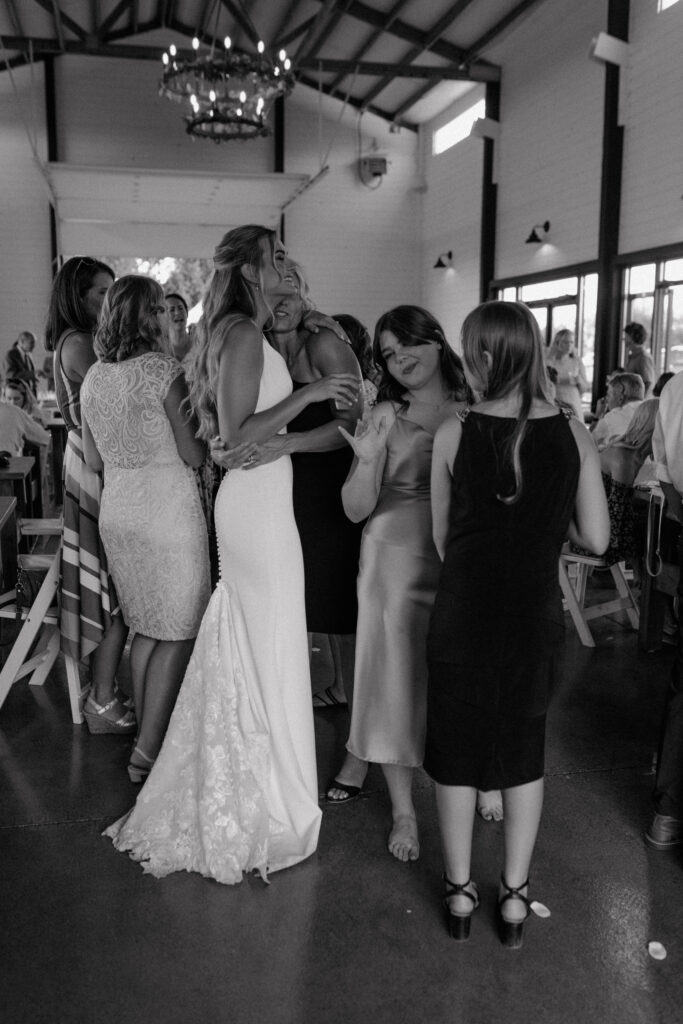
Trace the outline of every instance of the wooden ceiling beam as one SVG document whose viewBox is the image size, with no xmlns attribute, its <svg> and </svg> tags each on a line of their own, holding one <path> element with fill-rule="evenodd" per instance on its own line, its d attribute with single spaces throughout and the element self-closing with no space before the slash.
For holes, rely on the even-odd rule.
<svg viewBox="0 0 683 1024">
<path fill-rule="evenodd" d="M 474 0 L 457 0 L 432 27 L 423 39 L 409 50 L 401 59 L 400 64 L 409 64 L 426 51 L 430 49 L 433 44 L 439 40 L 443 31 L 448 28 Z M 393 81 L 395 76 L 388 74 L 379 81 L 364 97 L 365 102 L 371 102 Z"/>
<path fill-rule="evenodd" d="M 487 82 L 500 80 L 500 69 L 490 65 L 477 64 L 469 68 L 451 65 L 446 66 L 404 64 L 396 65 L 384 62 L 356 62 L 326 58 L 310 57 L 298 62 L 295 69 L 319 70 L 325 73 L 333 72 L 341 73 L 342 77 L 354 73 L 365 76 L 390 76 L 394 78 L 417 78 L 428 79 L 432 82 L 443 79 Z"/>
<path fill-rule="evenodd" d="M 60 10 L 62 27 L 66 28 L 79 38 L 85 40 L 89 33 L 66 14 Z M 34 0 L 34 2 L 49 14 L 54 15 L 53 4 L 53 0 Z"/>
<path fill-rule="evenodd" d="M 19 15 L 15 6 L 15 0 L 5 0 L 5 6 L 7 10 L 9 18 L 12 24 L 14 31 L 19 35 L 23 35 L 24 33 Z"/>
<path fill-rule="evenodd" d="M 481 51 L 515 21 L 519 18 L 537 3 L 543 2 L 543 0 L 520 0 L 522 1 L 497 23 L 472 44 L 467 53 L 468 59 L 475 59 Z"/>
<path fill-rule="evenodd" d="M 296 10 L 300 6 L 301 0 L 290 0 L 290 1 L 274 33 L 274 39 L 278 41 L 276 45 L 279 50 L 282 44 L 282 38 L 289 28 L 292 23 Z M 309 24 L 310 19 L 305 23 Z"/>
<path fill-rule="evenodd" d="M 315 18 L 310 18 L 284 35 L 276 35 L 272 45 L 273 51 L 277 51 L 289 45 L 289 43 L 297 39 L 301 35 L 308 30 L 309 26 L 313 24 Z"/>
<path fill-rule="evenodd" d="M 121 0 L 101 24 L 98 33 L 101 38 L 105 38 L 107 33 L 126 12 L 130 13 L 133 5 L 133 0 Z"/>
<path fill-rule="evenodd" d="M 293 59 L 297 61 L 301 58 L 310 58 L 321 48 L 330 36 L 350 6 L 352 0 L 329 0 L 317 17 L 312 27 L 302 41 Z"/>
<path fill-rule="evenodd" d="M 422 86 L 408 97 L 393 113 L 393 117 L 396 122 L 400 122 L 405 112 L 413 106 L 433 89 L 437 83 L 433 81 L 429 81 Z"/>
<path fill-rule="evenodd" d="M 56 0 L 52 0 L 52 12 L 58 41 L 60 45 L 60 48 L 63 52 L 65 40 L 60 8 Z"/>
<path fill-rule="evenodd" d="M 386 15 L 384 23 L 382 28 L 377 28 L 373 31 L 365 42 L 357 49 L 352 58 L 353 62 L 361 60 L 364 55 L 368 52 L 381 36 L 384 33 L 388 31 L 400 12 L 405 6 L 408 0 L 397 0 L 393 7 Z M 340 73 L 330 85 L 331 92 L 337 90 L 345 76 Z"/>
</svg>

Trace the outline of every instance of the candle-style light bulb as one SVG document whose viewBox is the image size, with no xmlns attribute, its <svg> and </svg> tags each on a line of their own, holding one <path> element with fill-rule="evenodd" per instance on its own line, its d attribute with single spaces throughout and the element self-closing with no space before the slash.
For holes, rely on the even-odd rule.
<svg viewBox="0 0 683 1024">
<path fill-rule="evenodd" d="M 226 50 L 230 49 L 231 45 L 231 38 L 228 34 L 224 39 L 224 46 Z"/>
<path fill-rule="evenodd" d="M 279 52 L 279 58 L 281 62 L 284 62 L 286 58 L 286 51 L 282 48 Z"/>
<path fill-rule="evenodd" d="M 192 47 L 196 52 L 199 48 L 199 44 L 200 45 L 199 39 L 195 36 L 192 40 Z"/>
<path fill-rule="evenodd" d="M 171 56 L 175 57 L 175 56 L 177 52 L 176 46 L 172 43 L 169 48 L 169 52 Z"/>
<path fill-rule="evenodd" d="M 259 54 L 263 53 L 265 49 L 265 46 L 264 42 L 260 40 L 257 45 L 257 49 Z"/>
</svg>

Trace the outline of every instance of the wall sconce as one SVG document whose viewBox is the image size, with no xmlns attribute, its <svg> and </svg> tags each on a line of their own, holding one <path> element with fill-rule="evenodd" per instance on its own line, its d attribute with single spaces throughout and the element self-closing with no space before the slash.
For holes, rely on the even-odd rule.
<svg viewBox="0 0 683 1024">
<path fill-rule="evenodd" d="M 551 226 L 549 221 L 542 222 L 544 223 L 534 225 L 529 235 L 524 242 L 529 243 L 540 243 L 544 241 L 544 239 L 538 235 L 538 230 L 540 230 L 547 234 Z"/>
<path fill-rule="evenodd" d="M 591 42 L 589 53 L 589 57 L 595 60 L 617 65 L 622 66 L 627 62 L 629 51 L 629 45 L 626 41 L 610 35 L 604 32 L 600 32 Z"/>
<path fill-rule="evenodd" d="M 453 252 L 449 250 L 448 252 L 440 254 L 434 265 L 434 269 L 442 269 L 452 267 L 453 263 Z"/>
</svg>

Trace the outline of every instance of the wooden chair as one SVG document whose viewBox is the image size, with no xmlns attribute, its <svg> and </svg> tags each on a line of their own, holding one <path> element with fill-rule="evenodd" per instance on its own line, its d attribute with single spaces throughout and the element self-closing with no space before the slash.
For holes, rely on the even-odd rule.
<svg viewBox="0 0 683 1024">
<path fill-rule="evenodd" d="M 55 551 L 44 553 L 20 553 L 18 557 L 20 565 L 25 569 L 45 569 L 46 574 L 30 608 L 16 608 L 16 587 L 0 595 L 0 618 L 24 621 L 0 674 L 0 709 L 13 683 L 29 675 L 29 685 L 42 686 L 59 653 L 60 639 L 57 599 L 60 571 L 62 520 L 18 520 L 18 530 L 20 537 L 54 536 L 60 538 Z M 65 655 L 65 664 L 72 720 L 76 724 L 83 723 L 82 708 L 85 690 L 81 686 L 78 662 Z M 31 651 L 42 630 L 40 648 L 32 654 Z"/>
<path fill-rule="evenodd" d="M 562 552 L 559 565 L 559 580 L 566 607 L 571 616 L 582 644 L 589 647 L 595 647 L 595 642 L 588 625 L 588 621 L 625 609 L 631 626 L 635 631 L 639 628 L 639 608 L 627 582 L 624 562 L 608 565 L 604 557 L 576 554 L 566 547 Z M 590 572 L 595 568 L 609 570 L 619 596 L 610 600 L 587 606 L 585 604 L 587 578 Z"/>
</svg>

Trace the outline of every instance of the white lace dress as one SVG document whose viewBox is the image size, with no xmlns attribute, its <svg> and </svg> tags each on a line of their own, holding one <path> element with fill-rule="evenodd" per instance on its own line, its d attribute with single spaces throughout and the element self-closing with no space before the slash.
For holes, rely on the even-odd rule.
<svg viewBox="0 0 683 1024">
<path fill-rule="evenodd" d="M 106 831 L 118 849 L 127 851 L 157 878 L 178 870 L 195 871 L 229 885 L 240 881 L 244 872 L 255 870 L 263 876 L 306 859 L 316 849 L 321 816 L 318 804 L 313 721 L 304 604 L 303 560 L 292 509 L 292 471 L 289 457 L 252 470 L 231 470 L 223 480 L 214 507 L 222 576 L 208 605 L 159 757 L 132 811 Z M 291 392 L 291 380 L 284 361 L 264 340 L 264 366 L 256 412 L 278 403 Z"/>
<path fill-rule="evenodd" d="M 117 363 L 95 363 L 89 370 L 81 388 L 81 408 L 104 463 L 104 479 L 99 518 L 100 531 L 124 620 L 131 630 L 159 640 L 182 640 L 195 638 L 210 595 L 207 531 L 193 470 L 182 461 L 163 403 L 174 380 L 183 372 L 176 359 L 156 351 Z"/>
</svg>

